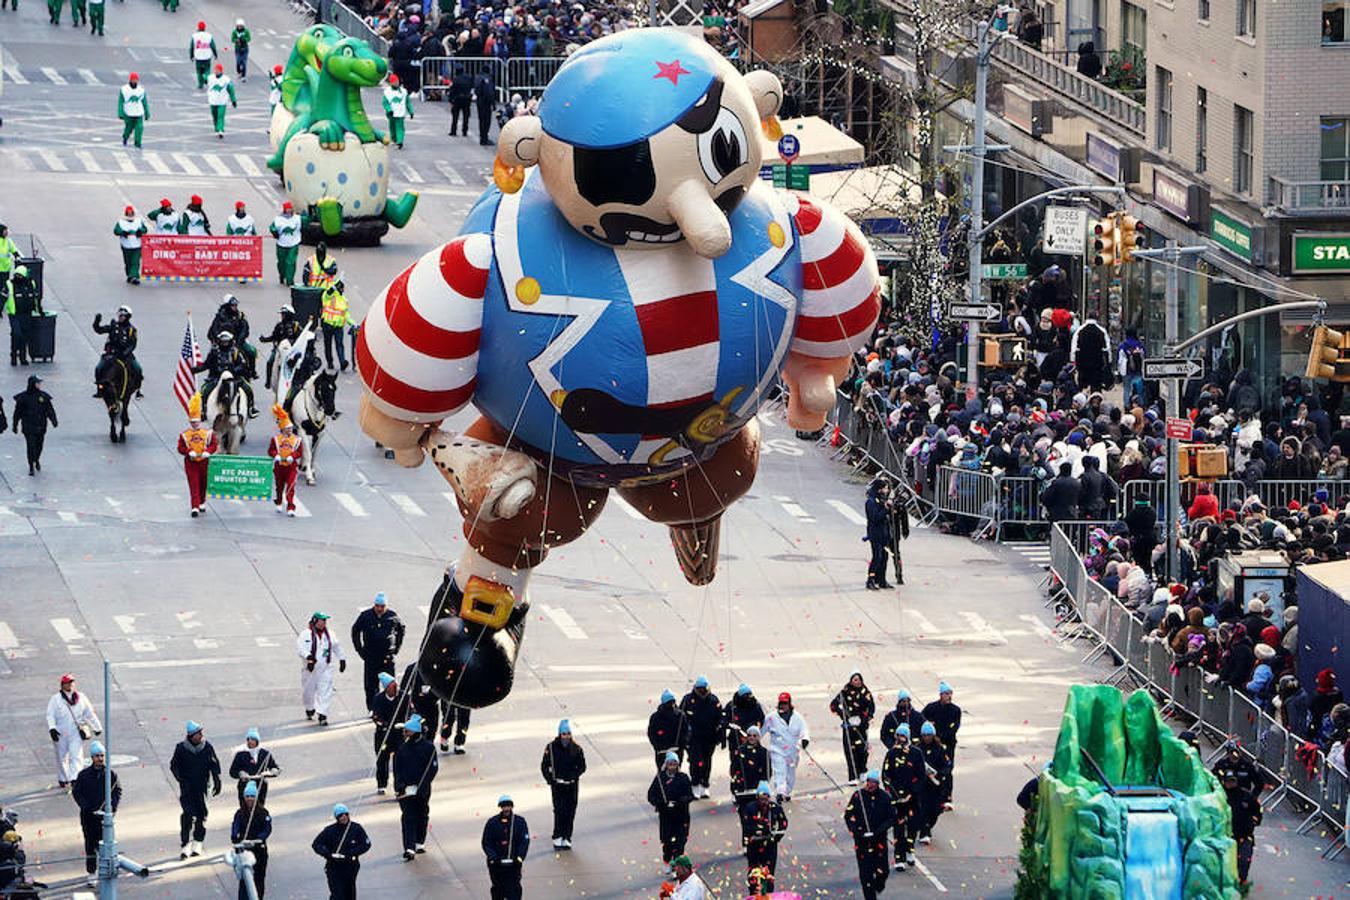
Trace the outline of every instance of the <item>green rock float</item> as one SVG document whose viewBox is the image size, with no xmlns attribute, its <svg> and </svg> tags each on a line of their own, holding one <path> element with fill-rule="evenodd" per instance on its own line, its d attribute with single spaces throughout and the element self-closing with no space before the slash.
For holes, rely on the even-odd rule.
<svg viewBox="0 0 1350 900">
<path fill-rule="evenodd" d="M 388 64 L 362 40 L 347 37 L 330 25 L 308 27 L 297 36 L 282 77 L 281 101 L 274 110 L 269 135 L 274 152 L 266 164 L 281 176 L 287 193 L 296 208 L 306 215 L 305 239 L 354 244 L 377 243 L 391 225 L 402 228 L 410 219 L 419 196 L 408 190 L 392 201 L 388 196 L 388 136 L 373 128 L 363 108 L 361 89 L 377 87 L 387 74 Z"/>
<path fill-rule="evenodd" d="M 1175 737 L 1160 716 L 1152 696 L 1140 689 L 1126 698 L 1110 685 L 1075 685 L 1070 687 L 1052 764 L 1041 775 L 1019 894 L 1033 893 L 1068 900 L 1234 900 L 1240 896 L 1228 805 L 1223 789 L 1194 750 Z"/>
</svg>

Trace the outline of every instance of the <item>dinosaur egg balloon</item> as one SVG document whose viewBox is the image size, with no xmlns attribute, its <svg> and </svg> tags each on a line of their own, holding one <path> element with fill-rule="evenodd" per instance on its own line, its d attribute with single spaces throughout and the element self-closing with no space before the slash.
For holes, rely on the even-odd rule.
<svg viewBox="0 0 1350 900">
<path fill-rule="evenodd" d="M 325 198 L 335 198 L 352 217 L 377 216 L 382 214 L 386 205 L 389 171 L 387 146 L 381 143 L 362 144 L 355 135 L 346 134 L 342 150 L 323 149 L 316 134 L 295 135 L 287 144 L 284 157 L 285 187 L 288 196 L 298 209 L 307 209 Z"/>
</svg>

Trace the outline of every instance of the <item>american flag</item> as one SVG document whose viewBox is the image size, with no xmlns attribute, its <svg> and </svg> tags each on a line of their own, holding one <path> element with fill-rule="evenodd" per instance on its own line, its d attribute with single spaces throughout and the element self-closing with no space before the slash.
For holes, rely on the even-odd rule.
<svg viewBox="0 0 1350 900">
<path fill-rule="evenodd" d="M 196 377 L 192 371 L 193 367 L 201 363 L 202 358 L 191 319 L 189 314 L 186 326 L 173 386 L 174 394 L 186 412 L 191 398 L 197 391 Z"/>
</svg>

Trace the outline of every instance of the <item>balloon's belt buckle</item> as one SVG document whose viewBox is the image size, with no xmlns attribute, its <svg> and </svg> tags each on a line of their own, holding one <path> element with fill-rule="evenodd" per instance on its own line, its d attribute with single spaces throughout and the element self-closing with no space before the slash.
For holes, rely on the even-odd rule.
<svg viewBox="0 0 1350 900">
<path fill-rule="evenodd" d="M 496 630 L 505 627 L 514 609 L 515 599 L 510 587 L 476 576 L 471 576 L 465 587 L 460 612 L 460 618 Z"/>
</svg>

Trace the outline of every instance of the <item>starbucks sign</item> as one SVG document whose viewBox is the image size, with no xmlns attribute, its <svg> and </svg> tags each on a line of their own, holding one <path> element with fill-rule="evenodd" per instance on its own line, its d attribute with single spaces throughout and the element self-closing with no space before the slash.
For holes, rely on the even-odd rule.
<svg viewBox="0 0 1350 900">
<path fill-rule="evenodd" d="M 1350 233 L 1295 233 L 1293 237 L 1293 272 L 1297 274 L 1325 274 L 1350 273 Z"/>
</svg>

